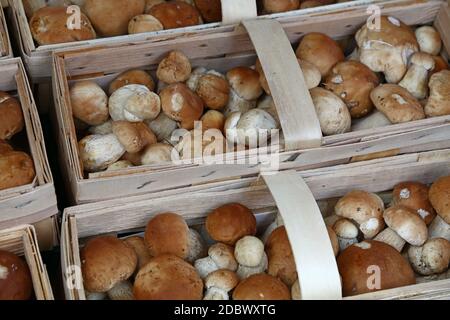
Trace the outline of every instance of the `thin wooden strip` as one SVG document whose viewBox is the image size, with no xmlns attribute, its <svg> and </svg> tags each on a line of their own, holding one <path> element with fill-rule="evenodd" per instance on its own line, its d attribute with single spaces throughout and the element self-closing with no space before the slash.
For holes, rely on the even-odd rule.
<svg viewBox="0 0 450 320">
<path fill-rule="evenodd" d="M 435 21 L 434 25 L 440 34 L 446 51 L 448 54 L 450 51 L 450 31 L 449 33 L 450 27 L 450 10 L 449 5 L 442 4 L 437 17 Z"/>
<path fill-rule="evenodd" d="M 280 173 L 264 175 L 263 177 L 274 198 L 280 213 L 282 215 L 294 255 L 298 273 L 302 300 L 333 300 L 342 298 L 342 288 L 338 268 L 326 227 L 317 203 L 305 182 L 293 171 Z"/>
<path fill-rule="evenodd" d="M 240 1 L 232 0 L 221 0 L 222 12 L 222 23 L 227 24 L 231 24 L 238 23 L 244 20 L 257 18 L 257 7 L 256 0 L 238 0 Z"/>
</svg>

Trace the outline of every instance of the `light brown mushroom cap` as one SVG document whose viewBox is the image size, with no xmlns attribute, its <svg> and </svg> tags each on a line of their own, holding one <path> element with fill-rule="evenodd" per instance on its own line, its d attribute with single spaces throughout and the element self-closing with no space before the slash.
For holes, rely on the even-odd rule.
<svg viewBox="0 0 450 320">
<path fill-rule="evenodd" d="M 146 147 L 139 155 L 139 163 L 143 165 L 161 165 L 170 163 L 173 161 L 179 161 L 179 156 L 176 150 L 171 145 L 163 143 L 155 143 L 157 144 L 152 144 Z"/>
<path fill-rule="evenodd" d="M 218 242 L 221 242 L 230 245 L 235 245 L 237 241 L 247 235 L 252 236 L 256 235 L 256 219 L 250 209 L 240 204 L 227 204 L 216 209 L 211 213 L 209 214 L 206 220 L 206 229 L 211 238 Z"/>
<path fill-rule="evenodd" d="M 221 112 L 214 110 L 209 110 L 209 111 L 205 113 L 201 119 L 202 123 L 202 127 L 203 131 L 206 131 L 210 129 L 215 129 L 220 130 L 223 134 L 224 130 L 225 120 L 225 116 Z"/>
<path fill-rule="evenodd" d="M 296 54 L 299 59 L 304 60 L 311 63 L 317 67 L 321 73 L 322 77 L 326 77 L 334 65 L 341 61 L 344 61 L 345 57 L 343 52 L 339 45 L 332 39 L 325 34 L 313 32 L 306 35 L 301 41 L 296 51 Z"/>
<path fill-rule="evenodd" d="M 154 81 L 150 74 L 142 70 L 134 69 L 135 70 L 130 70 L 122 73 L 110 83 L 109 88 L 109 95 L 111 95 L 118 89 L 124 86 L 131 84 L 137 84 L 146 86 L 150 91 L 154 91 L 155 87 Z"/>
<path fill-rule="evenodd" d="M 144 144 L 137 128 L 133 123 L 125 121 L 115 121 L 112 126 L 113 132 L 116 136 L 127 152 L 132 153 L 136 153 L 141 151 L 144 146 Z"/>
<path fill-rule="evenodd" d="M 118 283 L 126 280 L 131 277 L 135 270 L 138 262 L 137 256 L 134 250 L 126 245 L 123 241 L 111 236 L 101 236 L 93 239 L 87 242 L 85 246 L 81 249 L 81 264 L 85 289 L 91 292 L 106 292 L 113 288 Z"/>
<path fill-rule="evenodd" d="M 268 274 L 278 278 L 284 282 L 287 286 L 291 287 L 298 277 L 294 258 L 292 250 L 286 230 L 285 226 L 281 226 L 273 231 L 266 242 L 266 251 L 268 258 Z"/>
<path fill-rule="evenodd" d="M 233 271 L 236 271 L 238 267 L 238 263 L 234 255 L 234 248 L 230 246 L 223 243 L 217 243 L 209 248 L 208 253 L 209 257 L 212 259 L 219 269 L 225 269 Z"/>
<path fill-rule="evenodd" d="M 263 8 L 265 12 L 270 13 L 277 13 L 295 10 L 299 9 L 300 4 L 301 0 L 263 0 Z"/>
<path fill-rule="evenodd" d="M 404 182 L 399 184 L 394 187 L 393 194 L 392 205 L 402 205 L 408 207 L 413 210 L 417 212 L 424 220 L 427 225 L 428 225 L 432 222 L 436 215 L 435 211 L 429 200 L 428 194 L 430 189 L 425 185 L 419 182 Z"/>
<path fill-rule="evenodd" d="M 352 245 L 345 250 L 338 256 L 337 261 L 340 274 L 342 278 L 343 296 L 352 296 L 382 290 L 415 284 L 415 277 L 414 272 L 406 259 L 397 251 L 391 246 L 381 242 L 375 241 L 365 241 Z M 377 288 L 371 279 L 375 277 L 378 270 L 379 272 L 380 287 Z M 367 284 L 374 284 L 373 288 Z"/>
<path fill-rule="evenodd" d="M 191 75 L 192 69 L 190 62 L 188 58 L 185 54 L 180 51 L 172 51 L 162 60 L 158 66 L 157 73 L 157 78 L 167 84 L 172 84 L 180 82 L 185 82 L 189 77 Z"/>
<path fill-rule="evenodd" d="M 335 231 L 337 236 L 342 238 L 349 239 L 356 238 L 358 237 L 359 231 L 357 227 L 351 220 L 347 219 L 340 219 L 335 222 L 333 226 L 333 230 Z"/>
<path fill-rule="evenodd" d="M 414 270 L 418 273 L 425 276 L 445 272 L 449 268 L 450 258 L 450 243 L 448 240 L 441 238 L 433 238 L 435 239 L 430 239 L 422 246 L 411 246 L 408 250 L 408 256 Z"/>
<path fill-rule="evenodd" d="M 429 82 L 430 94 L 427 103 L 425 107 L 425 114 L 429 117 L 435 117 L 439 116 L 450 115 L 450 98 L 449 100 L 450 92 L 450 70 L 443 70 L 439 72 L 432 75 Z"/>
<path fill-rule="evenodd" d="M 149 32 L 153 32 L 163 30 L 164 28 L 160 21 L 158 19 L 151 15 L 147 14 L 144 14 L 136 16 L 131 20 L 130 21 L 128 27 L 128 33 L 131 34 L 135 34 Z"/>
<path fill-rule="evenodd" d="M 205 74 L 199 78 L 197 87 L 196 92 L 198 95 L 204 102 L 207 107 L 214 110 L 221 110 L 228 104 L 230 92 L 230 86 L 228 82 L 223 78 L 213 74 Z"/>
<path fill-rule="evenodd" d="M 205 287 L 208 289 L 214 287 L 219 288 L 227 292 L 233 290 L 239 283 L 239 279 L 235 272 L 226 269 L 222 269 L 213 272 L 208 275 L 205 280 Z"/>
<path fill-rule="evenodd" d="M 198 275 L 193 267 L 188 263 L 178 257 L 171 255 L 161 255 L 154 258 L 142 269 L 141 269 L 136 277 L 133 290 L 136 300 L 201 300 L 203 297 L 203 282 Z"/>
<path fill-rule="evenodd" d="M 404 88 L 398 85 L 392 84 L 383 84 L 374 89 L 371 93 L 371 98 L 377 109 L 381 112 L 393 123 L 401 123 L 424 119 L 425 115 L 424 110 L 419 101 L 410 93 Z"/>
<path fill-rule="evenodd" d="M 233 296 L 233 300 L 290 300 L 291 298 L 290 290 L 282 281 L 275 277 L 265 274 L 257 274 L 250 277 L 244 280 L 238 285 L 234 291 Z"/>
<path fill-rule="evenodd" d="M 28 265 L 23 259 L 8 251 L 0 250 L 0 301 L 11 300 L 28 300 L 31 298 L 33 291 L 33 286 L 32 277 Z"/>
<path fill-rule="evenodd" d="M 374 108 L 373 103 L 370 98 L 370 94 L 373 89 L 378 86 L 379 80 L 377 75 L 365 65 L 357 61 L 345 61 L 339 63 L 333 67 L 330 73 L 326 78 L 325 82 L 325 86 L 327 89 L 332 91 L 345 102 L 351 114 L 352 118 L 360 118 L 370 113 Z"/>
<path fill-rule="evenodd" d="M 414 64 L 415 65 L 420 66 L 428 71 L 434 70 L 435 64 L 434 60 L 432 56 L 426 53 L 421 52 L 417 52 L 412 55 L 410 59 L 410 64 Z"/>
<path fill-rule="evenodd" d="M 446 223 L 450 225 L 450 176 L 445 176 L 447 177 L 442 177 L 435 181 L 432 185 L 429 191 L 429 197 L 430 201 L 437 213 Z"/>
<path fill-rule="evenodd" d="M 76 118 L 92 126 L 99 125 L 104 123 L 109 119 L 108 103 L 108 99 L 106 94 L 100 86 L 94 82 L 90 81 L 82 81 L 74 84 L 70 90 L 70 96 L 73 115 Z"/>
<path fill-rule="evenodd" d="M 389 208 L 384 212 L 383 216 L 385 221 L 389 228 L 393 230 L 403 239 L 410 244 L 416 246 L 420 246 L 424 244 L 428 237 L 428 230 L 426 225 L 423 219 L 413 210 L 405 206 L 401 205 L 397 205 Z"/>
<path fill-rule="evenodd" d="M 237 67 L 232 69 L 227 72 L 226 77 L 230 84 L 232 89 L 242 98 L 250 101 L 258 99 L 262 95 L 263 91 L 259 79 L 259 73 L 251 68 L 245 67 Z"/>
<path fill-rule="evenodd" d="M 364 235 L 366 239 L 370 239 L 376 236 L 385 226 L 383 218 L 384 204 L 382 200 L 378 195 L 368 192 L 355 190 L 349 193 L 338 201 L 335 207 L 335 212 L 338 216 L 352 220 L 358 224 L 360 230 Z"/>
<path fill-rule="evenodd" d="M 434 28 L 430 26 L 423 26 L 416 29 L 415 33 L 421 52 L 427 53 L 435 56 L 439 54 L 441 50 L 442 46 L 442 41 L 439 32 Z"/>
<path fill-rule="evenodd" d="M 145 232 L 145 241 L 151 255 L 155 257 L 164 254 L 171 254 L 179 257 L 183 259 L 187 258 L 189 251 L 189 229 L 184 219 L 179 215 L 172 213 L 164 213 L 156 216 L 148 222 Z"/>
<path fill-rule="evenodd" d="M 188 130 L 192 130 L 194 127 L 194 122 L 200 119 L 203 114 L 204 106 L 202 99 L 185 85 L 180 83 L 170 85 L 162 90 L 160 94 L 163 110 L 166 115 L 173 120 L 179 122 L 181 127 Z"/>
<path fill-rule="evenodd" d="M 135 236 L 124 239 L 123 241 L 127 246 L 133 249 L 136 253 L 138 260 L 138 266 L 136 270 L 136 272 L 137 272 L 149 262 L 152 257 L 143 238 L 138 236 Z"/>
</svg>

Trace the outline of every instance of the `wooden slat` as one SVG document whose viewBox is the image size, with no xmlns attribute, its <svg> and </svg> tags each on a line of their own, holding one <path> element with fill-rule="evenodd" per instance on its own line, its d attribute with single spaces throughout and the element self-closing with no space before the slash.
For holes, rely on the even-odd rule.
<svg viewBox="0 0 450 320">
<path fill-rule="evenodd" d="M 233 24 L 238 23 L 244 20 L 257 18 L 257 7 L 256 0 L 238 0 L 240 1 L 232 0 L 221 0 L 222 12 L 222 23 L 227 24 Z"/>
<path fill-rule="evenodd" d="M 303 74 L 291 46 L 280 24 L 274 20 L 255 20 L 251 21 L 244 21 L 243 24 L 246 28 L 252 41 L 257 53 L 268 82 L 276 107 L 282 128 L 285 140 L 285 147 L 287 151 L 309 148 L 319 147 L 322 142 L 322 134 L 319 121 L 315 111 L 315 108 L 304 78 Z"/>
</svg>

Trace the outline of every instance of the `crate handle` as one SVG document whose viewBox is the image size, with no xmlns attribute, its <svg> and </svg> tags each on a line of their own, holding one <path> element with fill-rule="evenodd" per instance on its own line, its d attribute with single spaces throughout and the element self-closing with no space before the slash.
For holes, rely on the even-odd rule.
<svg viewBox="0 0 450 320">
<path fill-rule="evenodd" d="M 221 0 L 222 12 L 222 24 L 232 24 L 239 23 L 244 20 L 257 18 L 257 9 L 256 0 Z"/>
<path fill-rule="evenodd" d="M 321 147 L 322 141 L 322 133 L 319 122 L 311 96 L 305 82 L 304 76 L 299 65 L 291 44 L 286 35 L 280 23 L 274 20 L 264 19 L 245 21 L 243 23 L 249 34 L 255 48 L 268 82 L 276 107 L 285 139 L 285 150 L 289 151 Z"/>
<path fill-rule="evenodd" d="M 342 299 L 341 283 L 336 260 L 322 215 L 311 191 L 303 179 L 294 171 L 286 171 L 262 176 L 276 203 L 285 225 L 294 255 L 299 279 L 301 295 L 303 300 L 338 300 Z"/>
</svg>

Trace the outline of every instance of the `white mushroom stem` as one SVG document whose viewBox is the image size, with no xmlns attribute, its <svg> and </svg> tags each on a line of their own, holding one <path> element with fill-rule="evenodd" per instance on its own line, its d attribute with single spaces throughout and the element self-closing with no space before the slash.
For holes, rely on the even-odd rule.
<svg viewBox="0 0 450 320">
<path fill-rule="evenodd" d="M 106 300 L 107 298 L 107 294 L 105 293 L 94 293 L 87 291 L 85 291 L 86 300 L 93 301 L 97 301 Z"/>
<path fill-rule="evenodd" d="M 107 294 L 110 300 L 124 301 L 125 300 L 134 300 L 133 292 L 133 288 L 132 284 L 128 281 L 122 281 L 118 283 L 115 286 L 107 292 Z"/>
<path fill-rule="evenodd" d="M 428 90 L 428 77 L 429 71 L 424 67 L 420 65 L 412 64 L 408 70 L 405 76 L 399 84 L 401 86 L 408 90 L 412 95 L 418 99 L 423 99 L 426 97 Z"/>
<path fill-rule="evenodd" d="M 394 230 L 390 228 L 387 228 L 384 230 L 375 237 L 374 240 L 385 243 L 393 247 L 398 251 L 401 252 L 403 248 L 406 243 L 406 241 L 397 234 Z"/>
<path fill-rule="evenodd" d="M 243 265 L 239 265 L 237 272 L 238 277 L 242 280 L 243 280 L 253 275 L 263 273 L 267 270 L 268 266 L 268 258 L 266 254 L 267 253 L 264 253 L 263 258 L 258 266 L 254 267 L 248 267 Z"/>
<path fill-rule="evenodd" d="M 437 238 L 443 238 L 449 241 L 450 241 L 450 225 L 445 222 L 438 214 L 429 227 L 429 237 L 430 239 Z"/>
<path fill-rule="evenodd" d="M 350 246 L 359 242 L 357 238 L 348 238 L 350 239 L 339 237 L 338 235 L 339 248 L 341 252 Z"/>
<path fill-rule="evenodd" d="M 207 289 L 207 290 L 204 297 L 204 300 L 214 300 L 216 301 L 223 300 L 221 301 L 230 300 L 228 292 L 227 292 L 223 289 L 215 287 L 211 287 Z"/>
</svg>

